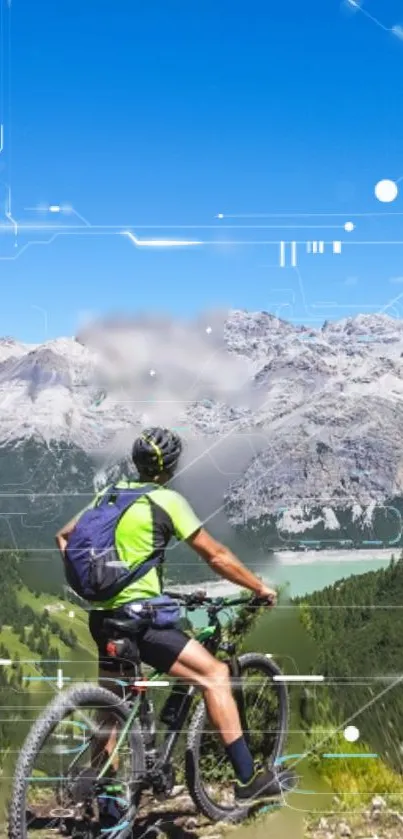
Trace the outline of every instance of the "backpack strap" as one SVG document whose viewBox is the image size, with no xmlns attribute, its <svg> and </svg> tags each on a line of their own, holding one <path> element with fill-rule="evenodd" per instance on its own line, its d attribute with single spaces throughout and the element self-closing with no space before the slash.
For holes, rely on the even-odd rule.
<svg viewBox="0 0 403 839">
<path fill-rule="evenodd" d="M 97 507 L 103 504 L 116 503 L 119 497 L 123 494 L 127 495 L 127 502 L 122 509 L 116 524 L 116 527 L 122 517 L 132 504 L 155 489 L 155 484 L 150 485 L 145 485 L 136 488 L 112 486 L 105 492 L 96 504 Z M 162 551 L 159 549 L 155 551 L 141 563 L 134 568 L 127 576 L 127 580 L 125 587 L 136 581 L 144 576 L 153 568 L 161 565 L 164 556 Z M 147 500 L 152 503 L 151 497 Z"/>
<path fill-rule="evenodd" d="M 123 495 L 127 495 L 127 504 L 126 509 L 134 503 L 140 498 L 155 489 L 155 485 L 145 485 L 135 488 L 129 486 L 125 487 L 121 487 L 114 485 L 108 487 L 98 499 L 94 507 L 98 507 L 104 504 L 116 503 L 119 497 Z"/>
<path fill-rule="evenodd" d="M 151 570 L 161 565 L 163 557 L 161 550 L 156 551 L 128 574 L 127 579 L 127 583 L 125 587 L 140 579 L 144 576 Z"/>
</svg>

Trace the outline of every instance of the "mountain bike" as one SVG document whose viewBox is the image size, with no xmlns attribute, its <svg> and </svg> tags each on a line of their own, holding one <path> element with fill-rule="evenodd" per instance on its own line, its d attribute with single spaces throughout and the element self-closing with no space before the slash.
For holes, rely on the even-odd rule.
<svg viewBox="0 0 403 839">
<path fill-rule="evenodd" d="M 159 702 L 162 687 L 172 683 L 161 681 L 161 675 L 154 671 L 146 676 L 135 653 L 130 661 L 130 676 L 120 655 L 127 637 L 127 626 L 112 618 L 108 623 L 111 655 L 116 676 L 118 661 L 122 677 L 118 680 L 123 696 L 95 684 L 77 684 L 58 694 L 36 720 L 23 746 L 16 766 L 9 812 L 9 839 L 25 839 L 36 830 L 45 839 L 50 831 L 82 839 L 93 839 L 109 833 L 119 839 L 130 835 L 141 804 L 142 795 L 147 789 L 158 798 L 168 798 L 177 780 L 172 760 L 174 750 L 182 740 L 184 756 L 184 781 L 197 809 L 212 821 L 240 822 L 250 814 L 251 806 L 237 804 L 233 794 L 234 775 L 219 734 L 210 726 L 203 699 L 195 686 L 175 682 L 159 714 L 150 696 L 151 688 L 157 686 L 155 705 Z M 200 592 L 187 595 L 172 593 L 187 613 L 202 608 L 206 610 L 209 624 L 193 635 L 207 650 L 227 661 L 244 732 L 255 761 L 272 765 L 282 754 L 288 727 L 288 695 L 280 670 L 270 655 L 250 653 L 237 656 L 235 643 L 229 640 L 219 615 L 227 610 L 242 606 L 247 610 L 260 607 L 263 602 L 253 597 L 211 598 Z M 104 746 L 112 735 L 113 747 L 106 754 Z M 167 727 L 161 731 L 156 731 L 159 718 Z M 187 737 L 182 734 L 189 717 Z M 116 811 L 111 821 L 110 809 Z"/>
</svg>

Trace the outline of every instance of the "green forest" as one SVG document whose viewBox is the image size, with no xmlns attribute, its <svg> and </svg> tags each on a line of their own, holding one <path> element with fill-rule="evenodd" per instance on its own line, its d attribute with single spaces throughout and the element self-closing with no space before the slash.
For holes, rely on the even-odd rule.
<svg viewBox="0 0 403 839">
<path fill-rule="evenodd" d="M 340 732 L 337 738 L 338 751 L 375 753 L 401 779 L 403 759 L 403 573 L 403 555 L 398 558 L 394 557 L 384 569 L 340 580 L 335 584 L 296 601 L 299 605 L 301 621 L 315 641 L 316 656 L 311 672 L 325 676 L 325 681 L 311 692 L 311 710 L 312 730 L 331 725 Z M 353 745 L 343 741 L 342 732 L 346 725 L 353 725 L 360 731 L 359 741 Z M 367 772 L 363 760 L 360 767 L 350 761 L 350 774 Z"/>
<path fill-rule="evenodd" d="M 324 675 L 325 679 L 310 690 L 302 721 L 305 728 L 305 745 L 318 772 L 326 771 L 328 781 L 347 789 L 359 784 L 361 790 L 387 789 L 400 793 L 403 789 L 403 735 L 401 721 L 403 717 L 403 555 L 392 559 L 384 569 L 343 579 L 331 586 L 307 596 L 292 600 L 294 618 L 289 611 L 275 610 L 273 614 L 251 616 L 242 612 L 226 629 L 239 648 L 267 651 L 274 638 L 276 656 L 280 638 L 284 639 L 284 652 L 303 649 L 302 631 L 312 639 L 314 655 L 310 655 L 308 672 Z M 30 697 L 35 697 L 35 716 L 41 704 L 50 700 L 53 687 L 46 695 L 42 679 L 55 679 L 59 665 L 73 680 L 95 673 L 95 651 L 88 632 L 86 612 L 73 602 L 30 590 L 20 577 L 27 560 L 22 552 L 0 549 L 1 586 L 0 591 L 0 685 L 3 709 L 7 709 L 0 724 L 0 737 L 5 752 L 14 745 L 15 731 L 11 721 L 32 717 L 29 711 Z M 316 761 L 316 755 L 324 751 L 374 753 L 379 756 L 379 761 Z M 345 725 L 355 725 L 361 734 L 357 743 L 348 743 L 342 738 Z M 300 710 L 293 701 L 292 713 L 296 729 L 301 725 Z M 327 730 L 330 738 L 323 745 L 323 733 Z"/>
<path fill-rule="evenodd" d="M 95 656 L 91 646 L 87 628 L 86 613 L 75 604 L 51 596 L 30 590 L 21 579 L 20 570 L 26 560 L 24 553 L 0 548 L 0 571 L 1 575 L 0 598 L 0 685 L 3 713 L 0 722 L 0 740 L 2 747 L 0 758 L 0 768 L 9 748 L 15 744 L 16 729 L 12 724 L 13 720 L 21 721 L 28 717 L 31 697 L 35 696 L 35 707 L 49 700 L 51 689 L 45 687 L 56 681 L 58 668 L 62 666 L 64 671 L 73 668 L 78 674 Z"/>
</svg>

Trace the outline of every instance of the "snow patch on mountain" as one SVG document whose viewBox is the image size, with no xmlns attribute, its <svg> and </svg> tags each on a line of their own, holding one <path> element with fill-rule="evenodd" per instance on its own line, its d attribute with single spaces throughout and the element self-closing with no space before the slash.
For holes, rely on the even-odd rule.
<svg viewBox="0 0 403 839">
<path fill-rule="evenodd" d="M 364 525 L 384 499 L 403 495 L 403 456 L 400 444 L 403 434 L 403 321 L 384 314 L 364 315 L 325 323 L 320 330 L 292 324 L 265 312 L 233 310 L 224 319 L 214 315 L 190 323 L 145 317 L 86 325 L 78 339 L 61 338 L 33 346 L 7 338 L 0 340 L 0 446 L 21 445 L 34 438 L 49 446 L 52 441 L 74 446 L 99 458 L 97 480 L 102 483 L 143 424 L 166 424 L 177 428 L 190 446 L 192 440 L 206 441 L 206 458 L 218 464 L 221 441 L 233 439 L 232 460 L 237 465 L 237 435 L 254 434 L 249 461 L 241 472 L 227 470 L 229 487 L 225 501 L 233 523 L 257 523 L 268 515 L 279 516 L 278 525 L 299 534 L 320 524 L 331 533 L 339 527 L 339 510 L 349 507 L 354 522 Z M 200 453 L 192 466 L 196 478 Z"/>
</svg>

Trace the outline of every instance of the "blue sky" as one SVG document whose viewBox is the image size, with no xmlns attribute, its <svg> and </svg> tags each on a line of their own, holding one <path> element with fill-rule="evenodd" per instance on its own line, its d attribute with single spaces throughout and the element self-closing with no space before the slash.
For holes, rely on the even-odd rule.
<svg viewBox="0 0 403 839">
<path fill-rule="evenodd" d="M 388 28 L 403 23 L 397 0 L 365 0 L 363 10 L 380 18 L 381 27 L 361 12 L 349 15 L 338 0 L 241 1 L 237 0 L 57 0 L 11 0 L 11 49 L 3 68 L 4 151 L 0 154 L 1 177 L 11 186 L 13 217 L 26 224 L 82 224 L 76 215 L 41 214 L 28 208 L 69 204 L 93 226 L 77 235 L 61 235 L 51 244 L 43 245 L 48 233 L 21 229 L 16 241 L 9 231 L 0 236 L 2 303 L 0 310 L 0 332 L 31 342 L 74 332 L 81 312 L 160 311 L 187 316 L 207 307 L 226 306 L 277 311 L 281 316 L 304 322 L 380 309 L 400 315 L 400 300 L 388 309 L 388 302 L 403 293 L 403 249 L 398 246 L 349 246 L 339 255 L 306 255 L 304 243 L 298 247 L 298 268 L 278 268 L 278 245 L 234 245 L 234 241 L 317 240 L 400 240 L 400 216 L 366 217 L 351 214 L 403 212 L 401 197 L 392 204 L 380 204 L 372 194 L 377 180 L 403 177 L 401 88 L 403 44 Z M 119 231 L 129 227 L 137 236 L 195 238 L 209 243 L 192 249 L 137 249 Z M 231 215 L 272 214 L 272 219 L 214 219 L 217 212 Z M 274 218 L 280 213 L 333 213 L 332 217 Z M 220 226 L 277 224 L 277 229 L 220 229 Z M 348 235 L 341 226 L 351 218 L 357 227 Z M 6 25 L 8 0 L 1 0 Z"/>
</svg>

